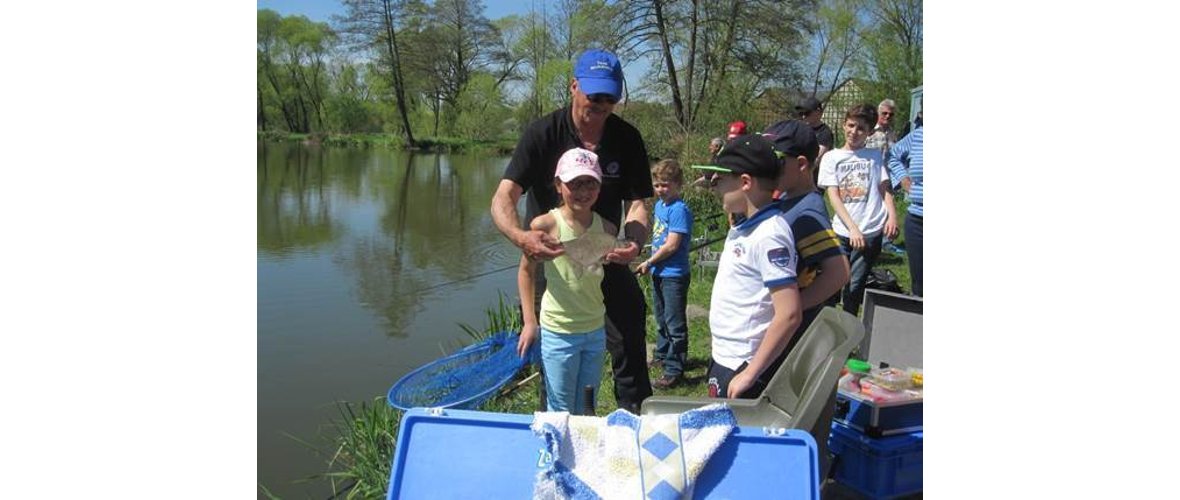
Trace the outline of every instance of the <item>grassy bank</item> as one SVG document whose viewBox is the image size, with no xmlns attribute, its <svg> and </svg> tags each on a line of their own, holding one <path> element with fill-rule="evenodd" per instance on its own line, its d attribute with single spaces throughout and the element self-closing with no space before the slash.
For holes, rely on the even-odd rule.
<svg viewBox="0 0 1180 500">
<path fill-rule="evenodd" d="M 510 155 L 515 147 L 516 139 L 486 140 L 446 137 L 418 137 L 414 148 L 410 148 L 403 137 L 390 134 L 361 134 L 293 133 L 273 131 L 267 131 L 256 134 L 259 140 L 279 142 L 292 142 L 333 147 L 353 147 L 362 148 L 375 147 L 399 150 L 412 150 L 418 152 L 441 153 L 487 153 L 502 156 Z"/>
</svg>

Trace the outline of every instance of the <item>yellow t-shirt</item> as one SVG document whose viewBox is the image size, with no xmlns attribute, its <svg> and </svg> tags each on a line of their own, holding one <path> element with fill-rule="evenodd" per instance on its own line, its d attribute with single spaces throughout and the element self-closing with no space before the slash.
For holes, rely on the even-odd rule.
<svg viewBox="0 0 1180 500">
<path fill-rule="evenodd" d="M 601 265 L 583 267 L 565 255 L 544 263 L 544 273 L 547 284 L 541 301 L 540 324 L 544 329 L 557 333 L 586 333 L 600 329 L 605 325 L 605 309 L 601 287 L 603 272 Z M 549 212 L 556 220 L 560 241 L 564 243 L 575 239 L 579 236 L 561 215 L 560 209 L 554 209 Z M 592 223 L 586 231 L 604 232 L 600 217 L 592 212 Z"/>
</svg>

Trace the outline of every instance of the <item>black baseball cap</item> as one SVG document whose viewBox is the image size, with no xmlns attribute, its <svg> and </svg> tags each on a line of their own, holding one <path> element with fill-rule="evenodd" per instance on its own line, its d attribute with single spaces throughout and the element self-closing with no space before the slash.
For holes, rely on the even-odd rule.
<svg viewBox="0 0 1180 500">
<path fill-rule="evenodd" d="M 817 110 L 822 109 L 822 105 L 820 101 L 814 97 L 807 97 L 794 106 L 794 108 L 797 113 L 810 113 Z"/>
<path fill-rule="evenodd" d="M 728 142 L 718 154 L 715 161 L 716 165 L 691 165 L 695 169 L 735 174 L 747 174 L 753 177 L 758 177 L 770 179 L 777 179 L 780 173 L 778 156 L 773 145 L 768 139 L 756 134 L 750 134 L 736 137 Z"/>
<path fill-rule="evenodd" d="M 814 165 L 819 149 L 818 141 L 812 128 L 804 122 L 799 120 L 784 120 L 767 127 L 762 136 L 771 141 L 775 149 L 788 157 L 794 158 L 800 156 L 806 157 L 809 163 Z"/>
</svg>

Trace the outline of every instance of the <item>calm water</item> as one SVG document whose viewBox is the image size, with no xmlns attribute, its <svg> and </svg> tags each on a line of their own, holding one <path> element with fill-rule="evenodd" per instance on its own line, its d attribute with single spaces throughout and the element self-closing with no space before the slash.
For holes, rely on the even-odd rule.
<svg viewBox="0 0 1180 500">
<path fill-rule="evenodd" d="M 401 375 L 467 340 L 458 323 L 483 327 L 485 308 L 496 305 L 498 290 L 515 298 L 515 273 L 509 270 L 452 286 L 426 288 L 515 264 L 520 254 L 495 230 L 488 213 L 491 196 L 508 159 L 467 155 L 416 155 L 387 151 L 260 143 L 258 149 L 257 193 L 258 331 L 258 482 L 283 498 L 326 498 L 330 491 L 325 482 L 292 483 L 325 470 L 326 461 L 283 433 L 290 434 L 327 449 L 328 419 L 336 415 L 335 401 L 361 402 L 383 395 Z"/>
</svg>

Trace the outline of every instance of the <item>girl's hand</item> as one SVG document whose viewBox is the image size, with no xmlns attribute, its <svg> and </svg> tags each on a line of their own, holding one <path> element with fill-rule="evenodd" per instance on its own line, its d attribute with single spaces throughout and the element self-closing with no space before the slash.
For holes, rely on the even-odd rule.
<svg viewBox="0 0 1180 500">
<path fill-rule="evenodd" d="M 626 246 L 616 248 L 607 253 L 605 259 L 607 262 L 619 264 L 628 264 L 637 257 L 640 252 L 639 246 L 633 241 L 628 240 Z"/>
<path fill-rule="evenodd" d="M 523 327 L 517 345 L 517 353 L 520 358 L 525 358 L 531 345 L 535 342 L 539 334 L 537 325 L 526 323 Z"/>
</svg>

